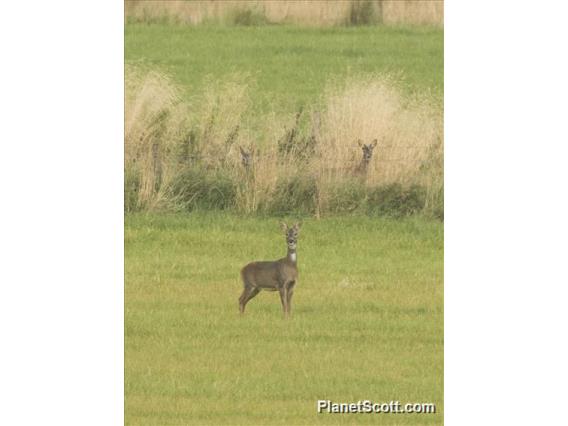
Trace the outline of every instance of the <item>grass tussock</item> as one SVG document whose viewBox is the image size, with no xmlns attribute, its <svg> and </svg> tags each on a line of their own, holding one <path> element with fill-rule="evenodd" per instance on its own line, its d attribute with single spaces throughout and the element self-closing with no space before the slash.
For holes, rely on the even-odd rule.
<svg viewBox="0 0 568 426">
<path fill-rule="evenodd" d="M 125 209 L 129 211 L 158 209 L 172 206 L 172 196 L 168 191 L 178 175 L 177 161 L 182 161 L 184 154 L 182 150 L 186 148 L 188 123 L 188 106 L 178 100 L 177 90 L 168 78 L 156 72 L 143 72 L 127 66 L 125 72 Z"/>
<path fill-rule="evenodd" d="M 196 1 L 171 0 L 167 1 L 153 0 L 125 0 L 125 16 L 127 20 L 135 22 L 163 22 L 189 24 L 193 25 L 210 22 L 217 22 L 232 25 L 255 25 L 287 23 L 323 27 L 346 25 L 393 24 L 443 25 L 443 0 L 358 0 L 342 1 L 290 0 L 286 1 L 274 0 L 260 1 L 256 0 Z"/>
<path fill-rule="evenodd" d="M 322 120 L 321 135 L 318 139 L 317 161 L 313 162 L 317 170 L 321 189 L 321 209 L 325 210 L 338 183 L 353 175 L 361 161 L 361 151 L 358 147 L 358 141 L 368 144 L 377 139 L 377 143 L 365 174 L 358 178 L 366 187 L 373 187 L 397 184 L 403 189 L 418 184 L 426 189 L 425 201 L 429 200 L 427 211 L 434 212 L 434 205 L 440 202 L 437 194 L 443 190 L 443 113 L 434 100 L 426 96 L 410 99 L 403 97 L 396 79 L 389 76 L 372 77 L 355 79 L 341 85 L 332 85 L 327 89 L 323 104 L 325 109 Z"/>
<path fill-rule="evenodd" d="M 443 218 L 443 132 L 441 108 L 427 96 L 411 99 L 402 95 L 396 79 L 388 76 L 373 76 L 354 78 L 342 83 L 330 83 L 319 101 L 288 116 L 272 114 L 258 115 L 248 94 L 254 83 L 248 75 L 235 75 L 223 81 L 210 81 L 191 105 L 181 101 L 175 86 L 164 74 L 126 67 L 125 157 L 125 207 L 127 211 L 184 210 L 229 210 L 247 214 L 256 213 L 276 215 L 293 214 L 322 216 L 337 213 L 362 213 L 387 216 L 403 216 L 420 213 Z M 357 141 L 368 143 L 377 140 L 373 155 L 365 168 L 361 171 L 362 151 Z M 250 154 L 249 163 L 243 161 L 243 151 Z"/>
</svg>

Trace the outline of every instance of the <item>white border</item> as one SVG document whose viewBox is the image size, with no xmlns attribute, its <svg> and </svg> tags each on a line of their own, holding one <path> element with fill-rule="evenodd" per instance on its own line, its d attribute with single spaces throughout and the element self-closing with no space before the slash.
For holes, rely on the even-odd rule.
<svg viewBox="0 0 568 426">
<path fill-rule="evenodd" d="M 543 425 L 568 424 L 566 405 L 567 359 L 566 340 L 568 281 L 566 269 L 567 251 L 567 124 L 567 75 L 568 6 L 562 2 L 499 1 L 495 2 L 463 2 L 447 1 L 445 7 L 445 160 L 445 420 L 448 425 L 512 424 Z"/>
<path fill-rule="evenodd" d="M 123 14 L 121 1 L 8 2 L 2 6 L 0 87 L 2 208 L 1 213 L 0 323 L 2 334 L 0 400 L 0 424 L 123 424 L 123 239 L 122 186 L 123 96 Z M 454 425 L 503 424 L 566 424 L 567 352 L 566 348 L 567 258 L 567 81 L 566 47 L 568 10 L 564 2 L 503 1 L 487 3 L 447 1 L 446 6 L 445 100 L 446 104 L 445 422 Z"/>
<path fill-rule="evenodd" d="M 0 297 L 0 318 L 2 342 L 0 366 L 0 424 L 114 425 L 123 423 L 123 58 L 123 4 L 116 1 L 85 2 L 81 1 L 16 1 L 2 4 L 0 88 L 1 118 L 0 178 L 2 183 Z"/>
</svg>

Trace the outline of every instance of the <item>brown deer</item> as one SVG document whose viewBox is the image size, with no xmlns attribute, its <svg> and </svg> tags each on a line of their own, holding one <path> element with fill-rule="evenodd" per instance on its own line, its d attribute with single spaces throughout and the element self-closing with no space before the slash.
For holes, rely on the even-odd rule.
<svg viewBox="0 0 568 426">
<path fill-rule="evenodd" d="M 375 139 L 369 144 L 363 144 L 361 140 L 358 140 L 358 144 L 361 148 L 363 152 L 362 158 L 360 162 L 355 169 L 355 174 L 361 177 L 366 177 L 370 161 L 372 157 L 374 148 L 377 144 L 377 139 Z"/>
<path fill-rule="evenodd" d="M 247 149 L 242 148 L 244 147 L 239 146 L 240 151 L 241 155 L 241 162 L 244 168 L 247 173 L 252 171 L 253 165 L 254 147 L 251 147 Z"/>
<path fill-rule="evenodd" d="M 290 315 L 292 295 L 298 278 L 297 257 L 296 249 L 300 226 L 299 222 L 289 228 L 284 222 L 280 225 L 285 234 L 287 246 L 287 256 L 281 259 L 274 261 L 258 261 L 247 264 L 241 271 L 241 275 L 244 286 L 244 289 L 239 299 L 240 314 L 244 313 L 246 304 L 262 290 L 269 291 L 277 291 L 279 292 L 285 318 Z"/>
</svg>

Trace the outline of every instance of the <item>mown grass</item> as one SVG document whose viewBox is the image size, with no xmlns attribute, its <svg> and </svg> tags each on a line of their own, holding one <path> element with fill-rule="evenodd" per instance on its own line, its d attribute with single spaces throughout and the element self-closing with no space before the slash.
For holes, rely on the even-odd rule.
<svg viewBox="0 0 568 426">
<path fill-rule="evenodd" d="M 255 82 L 251 96 L 258 111 L 293 112 L 300 106 L 314 103 L 321 94 L 330 79 L 342 80 L 348 77 L 369 73 L 401 74 L 408 93 L 430 91 L 441 98 L 443 91 L 443 30 L 438 28 L 418 27 L 345 27 L 321 29 L 286 26 L 230 27 L 206 25 L 194 26 L 155 24 L 126 24 L 125 29 L 125 63 L 158 69 L 172 76 L 183 89 L 187 101 L 197 101 L 199 95 L 211 81 L 223 80 L 235 74 L 245 75 Z"/>
<path fill-rule="evenodd" d="M 283 320 L 279 299 L 275 293 L 262 293 L 248 304 L 245 316 L 239 318 L 237 299 L 242 289 L 238 270 L 249 261 L 280 258 L 286 250 L 277 219 L 247 218 L 212 212 L 183 215 L 126 215 L 125 220 L 125 418 L 128 425 L 243 424 L 442 424 L 443 412 L 443 224 L 415 217 L 401 220 L 342 217 L 303 221 L 298 250 L 300 278 L 293 300 L 292 319 Z M 435 402 L 437 414 L 359 414 L 345 415 L 316 414 L 316 399 L 346 402 L 368 399 L 378 402 Z"/>
</svg>

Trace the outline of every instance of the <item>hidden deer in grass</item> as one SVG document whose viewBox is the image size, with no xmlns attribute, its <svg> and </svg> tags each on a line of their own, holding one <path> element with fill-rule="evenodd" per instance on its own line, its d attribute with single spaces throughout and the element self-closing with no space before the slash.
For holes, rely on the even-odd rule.
<svg viewBox="0 0 568 426">
<path fill-rule="evenodd" d="M 362 150 L 363 154 L 362 158 L 360 162 L 355 169 L 355 174 L 360 177 L 365 178 L 367 174 L 370 162 L 373 155 L 373 151 L 377 143 L 377 139 L 375 139 L 369 144 L 363 144 L 361 140 L 358 140 L 358 145 Z"/>
<path fill-rule="evenodd" d="M 281 226 L 284 232 L 287 246 L 287 256 L 281 259 L 274 261 L 258 261 L 247 264 L 241 271 L 241 275 L 244 287 L 243 291 L 239 299 L 240 314 L 244 313 L 246 304 L 262 290 L 269 291 L 278 291 L 279 293 L 285 317 L 290 315 L 292 295 L 298 278 L 297 257 L 296 253 L 300 224 L 296 223 L 292 227 L 288 227 L 284 222 Z"/>
<path fill-rule="evenodd" d="M 242 148 L 244 147 L 239 146 L 240 151 L 241 155 L 241 162 L 246 172 L 249 173 L 251 172 L 253 167 L 253 163 L 254 147 L 251 147 L 247 149 Z"/>
</svg>

